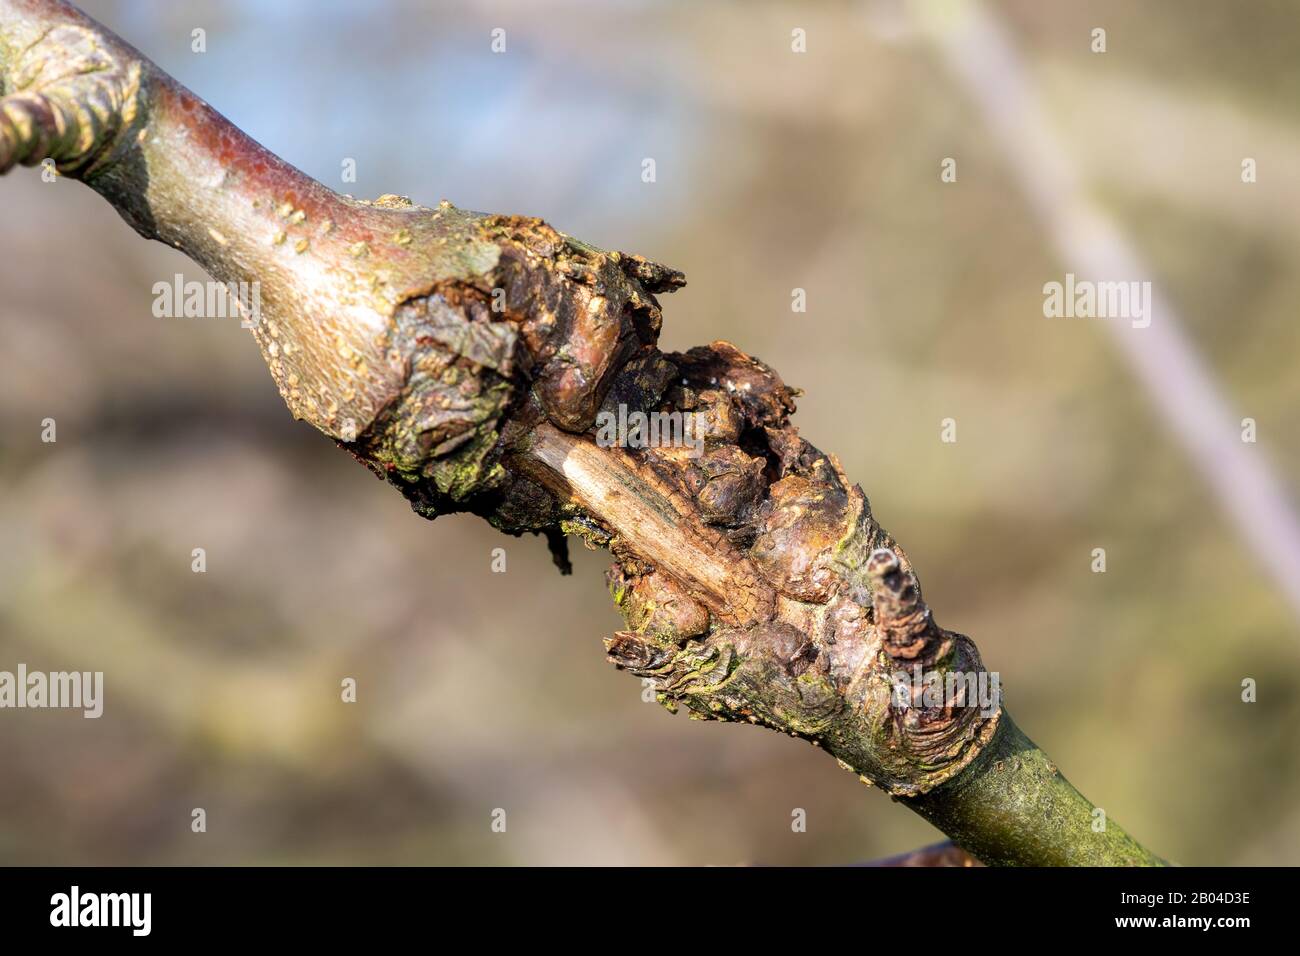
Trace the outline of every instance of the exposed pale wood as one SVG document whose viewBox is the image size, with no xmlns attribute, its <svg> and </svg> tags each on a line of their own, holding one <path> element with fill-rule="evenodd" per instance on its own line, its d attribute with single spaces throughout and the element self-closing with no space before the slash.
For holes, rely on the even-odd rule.
<svg viewBox="0 0 1300 956">
<path fill-rule="evenodd" d="M 633 546 L 640 555 L 670 575 L 727 622 L 741 626 L 769 619 L 774 609 L 775 595 L 756 573 L 748 559 L 729 544 L 721 534 L 706 527 L 693 503 L 658 480 L 645 466 L 639 467 L 629 453 L 619 448 L 601 448 L 588 438 L 563 432 L 548 424 L 541 424 L 533 433 L 527 452 L 543 468 L 530 470 L 548 487 L 570 497 Z"/>
</svg>

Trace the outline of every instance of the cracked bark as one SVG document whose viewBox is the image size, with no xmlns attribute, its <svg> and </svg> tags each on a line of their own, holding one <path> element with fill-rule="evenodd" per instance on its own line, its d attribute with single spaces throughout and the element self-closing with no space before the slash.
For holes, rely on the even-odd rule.
<svg viewBox="0 0 1300 956">
<path fill-rule="evenodd" d="M 1112 822 L 1094 831 L 1094 808 L 999 708 L 982 709 L 964 684 L 940 701 L 897 683 L 900 672 L 935 681 L 986 673 L 973 641 L 934 622 L 904 551 L 876 521 L 866 497 L 834 459 L 800 438 L 791 420 L 797 394 L 768 366 L 723 341 L 670 355 L 656 348 L 662 314 L 657 297 L 685 285 L 682 274 L 638 256 L 594 248 L 533 218 L 472 213 L 445 202 L 430 210 L 393 195 L 369 202 L 337 195 L 268 152 L 102 26 L 56 0 L 0 0 L 0 172 L 46 160 L 103 195 L 141 235 L 179 247 L 221 282 L 259 282 L 261 309 L 252 330 L 287 407 L 402 492 L 421 516 L 472 511 L 509 534 L 543 534 L 565 568 L 565 534 L 608 549 L 615 559 L 607 580 L 627 626 L 605 642 L 612 663 L 655 684 L 660 702 L 698 718 L 755 723 L 803 738 L 833 755 L 841 766 L 920 814 L 985 864 L 1155 865 L 1162 862 Z M 691 415 L 704 424 L 699 452 L 685 444 L 621 449 L 596 440 L 599 413 Z"/>
</svg>

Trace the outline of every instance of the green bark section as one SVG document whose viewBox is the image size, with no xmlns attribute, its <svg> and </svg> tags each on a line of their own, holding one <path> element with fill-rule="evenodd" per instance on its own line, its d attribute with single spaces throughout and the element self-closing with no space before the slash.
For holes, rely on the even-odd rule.
<svg viewBox="0 0 1300 956">
<path fill-rule="evenodd" d="M 1168 863 L 1141 846 L 1117 824 L 1105 817 L 1061 773 L 1054 763 L 1018 727 L 1004 710 L 997 733 L 980 758 L 954 780 L 926 794 L 900 800 L 987 865 L 1030 866 L 1164 866 Z"/>
</svg>

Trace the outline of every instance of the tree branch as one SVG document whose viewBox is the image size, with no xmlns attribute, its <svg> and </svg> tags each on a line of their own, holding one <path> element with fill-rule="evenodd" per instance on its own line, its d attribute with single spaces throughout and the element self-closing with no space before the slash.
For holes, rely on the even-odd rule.
<svg viewBox="0 0 1300 956">
<path fill-rule="evenodd" d="M 509 534 L 544 533 L 564 565 L 563 534 L 577 534 L 616 557 L 608 582 L 628 626 L 605 643 L 613 663 L 653 683 L 665 707 L 686 706 L 693 717 L 757 723 L 803 738 L 923 816 L 985 863 L 1154 865 L 1162 862 L 1097 813 L 985 692 L 992 682 L 972 641 L 935 623 L 903 551 L 875 520 L 863 491 L 848 481 L 837 461 L 800 438 L 790 420 L 798 394 L 765 365 L 721 341 L 677 355 L 658 351 L 659 295 L 684 285 L 682 274 L 636 256 L 599 250 L 531 218 L 474 214 L 444 203 L 434 211 L 391 196 L 370 203 L 339 196 L 272 155 L 102 27 L 55 0 L 0 0 L 0 170 L 48 158 L 104 195 L 139 233 L 183 249 L 220 281 L 259 283 L 260 312 L 251 316 L 255 338 L 289 408 L 401 491 L 422 516 L 471 510 Z M 638 441 L 637 423 L 670 429 L 670 440 Z M 868 406 L 894 399 L 867 393 Z"/>
<path fill-rule="evenodd" d="M 981 866 L 981 863 L 967 852 L 951 842 L 942 842 L 890 857 L 861 864 L 866 867 L 908 868 L 917 867 L 966 867 Z"/>
</svg>

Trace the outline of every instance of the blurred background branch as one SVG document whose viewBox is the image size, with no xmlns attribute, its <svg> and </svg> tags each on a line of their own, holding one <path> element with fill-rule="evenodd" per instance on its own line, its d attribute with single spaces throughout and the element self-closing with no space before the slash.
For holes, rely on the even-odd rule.
<svg viewBox="0 0 1300 956">
<path fill-rule="evenodd" d="M 871 867 L 977 867 L 983 865 L 965 851 L 950 842 L 944 842 L 923 847 L 886 858 L 866 863 L 861 865 Z"/>
<path fill-rule="evenodd" d="M 1300 527 L 1294 503 L 1258 446 L 1243 442 L 1243 416 L 1230 412 L 1230 404 L 1184 330 L 1184 322 L 1172 299 L 1163 292 L 1156 270 L 1141 256 L 1112 214 L 1089 196 L 1087 177 L 1064 147 L 1005 28 L 980 0 L 945 0 L 928 4 L 914 0 L 908 4 L 923 32 L 931 38 L 964 92 L 974 100 L 999 142 L 1018 183 L 1054 245 L 1064 270 L 1090 281 L 1156 279 L 1151 325 L 1140 329 L 1122 321 L 1102 323 L 1148 397 L 1254 555 L 1256 568 L 1273 580 L 1300 619 Z M 1207 128 L 1189 131 L 1183 148 L 1200 154 L 1202 143 L 1223 135 L 1207 123 Z M 1241 169 L 1242 156 L 1221 155 L 1220 176 Z M 1184 152 L 1164 156 L 1166 165 L 1178 170 Z M 1248 137 L 1234 145 L 1251 152 L 1257 143 Z M 1063 94 L 1072 99 L 1074 87 Z"/>
</svg>

